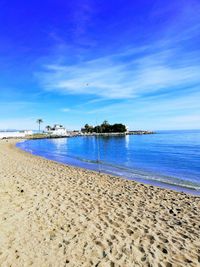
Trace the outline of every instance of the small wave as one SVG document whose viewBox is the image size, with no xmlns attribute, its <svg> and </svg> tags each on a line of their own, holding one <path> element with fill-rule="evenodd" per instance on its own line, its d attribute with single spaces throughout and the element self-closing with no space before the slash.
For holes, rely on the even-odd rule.
<svg viewBox="0 0 200 267">
<path fill-rule="evenodd" d="M 147 172 L 142 171 L 144 170 L 131 169 L 124 166 L 114 164 L 102 161 L 96 160 L 91 160 L 83 158 L 70 155 L 70 157 L 68 154 L 68 157 L 78 160 L 78 161 L 96 165 L 96 171 L 97 169 L 103 172 L 108 173 L 119 176 L 123 176 L 127 178 L 132 179 L 151 181 L 161 182 L 161 183 L 170 185 L 175 186 L 177 186 L 194 190 L 199 191 L 200 191 L 200 185 L 194 182 L 184 180 L 176 177 L 163 175 L 159 175 L 155 173 Z"/>
<path fill-rule="evenodd" d="M 52 154 L 39 153 L 39 155 L 51 159 L 64 163 L 95 170 L 110 174 L 128 178 L 128 179 L 135 180 L 143 182 L 144 181 L 147 183 L 156 182 L 168 185 L 177 186 L 183 188 L 184 192 L 184 188 L 200 192 L 200 184 L 187 180 L 171 176 L 156 174 L 158 173 L 147 172 L 140 169 L 132 169 L 125 166 L 113 164 L 113 163 L 102 161 L 100 160 L 88 159 L 71 155 L 63 155 L 63 159 L 61 161 L 60 155 L 52 157 Z M 26 147 L 26 141 L 17 144 L 17 146 L 26 151 L 32 154 L 38 154 L 37 152 L 31 149 Z M 81 163 L 85 163 L 84 165 Z M 72 160 L 71 162 L 70 157 Z"/>
</svg>

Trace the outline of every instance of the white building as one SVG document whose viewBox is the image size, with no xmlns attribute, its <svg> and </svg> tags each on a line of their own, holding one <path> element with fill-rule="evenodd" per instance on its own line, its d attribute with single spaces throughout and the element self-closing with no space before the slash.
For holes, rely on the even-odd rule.
<svg viewBox="0 0 200 267">
<path fill-rule="evenodd" d="M 0 131 L 0 139 L 7 138 L 24 138 L 29 135 L 32 135 L 33 133 L 33 132 L 29 130 L 30 131 L 24 130 L 26 131 Z"/>
<path fill-rule="evenodd" d="M 68 134 L 67 130 L 66 129 L 66 128 L 61 125 L 56 124 L 52 127 L 48 126 L 46 127 L 47 133 L 52 135 L 59 136 L 67 136 Z"/>
</svg>

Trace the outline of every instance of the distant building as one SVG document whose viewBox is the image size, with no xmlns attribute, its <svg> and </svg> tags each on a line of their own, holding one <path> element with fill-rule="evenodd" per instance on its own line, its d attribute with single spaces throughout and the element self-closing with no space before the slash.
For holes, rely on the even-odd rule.
<svg viewBox="0 0 200 267">
<path fill-rule="evenodd" d="M 19 131 L 25 134 L 26 135 L 32 135 L 33 133 L 33 131 L 31 130 L 27 130 L 23 131 Z"/>
<path fill-rule="evenodd" d="M 46 130 L 48 134 L 59 136 L 63 136 L 68 135 L 68 133 L 65 127 L 61 125 L 55 124 L 53 127 L 49 126 L 46 127 Z"/>
<path fill-rule="evenodd" d="M 24 138 L 29 135 L 31 135 L 34 133 L 30 130 L 26 130 L 24 131 L 0 131 L 0 139 L 7 138 Z"/>
</svg>

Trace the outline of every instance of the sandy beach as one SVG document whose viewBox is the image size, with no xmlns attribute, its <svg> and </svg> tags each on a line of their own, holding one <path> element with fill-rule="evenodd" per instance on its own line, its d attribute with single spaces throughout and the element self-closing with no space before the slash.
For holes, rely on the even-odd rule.
<svg viewBox="0 0 200 267">
<path fill-rule="evenodd" d="M 124 267 L 143 266 L 168 266 L 200 266 L 200 198 L 135 182 L 64 165 L 28 154 L 15 147 L 16 140 L 0 140 L 0 266 L 4 267 L 11 266 L 78 266 L 115 267 L 120 266 Z"/>
</svg>

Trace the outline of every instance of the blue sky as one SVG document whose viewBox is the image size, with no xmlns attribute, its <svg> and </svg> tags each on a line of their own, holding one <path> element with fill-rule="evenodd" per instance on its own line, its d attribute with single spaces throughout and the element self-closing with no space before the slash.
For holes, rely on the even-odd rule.
<svg viewBox="0 0 200 267">
<path fill-rule="evenodd" d="M 64 124 L 68 129 L 78 129 L 86 123 L 93 125 L 107 119 L 110 123 L 119 122 L 125 123 L 130 129 L 196 129 L 200 127 L 200 2 L 196 0 L 178 0 L 174 1 L 152 0 L 76 0 L 72 1 L 60 0 L 29 1 L 25 0 L 1 0 L 0 9 L 0 129 L 12 128 L 23 129 L 37 129 L 36 118 L 43 118 L 44 122 L 43 126 L 56 123 Z"/>
</svg>

